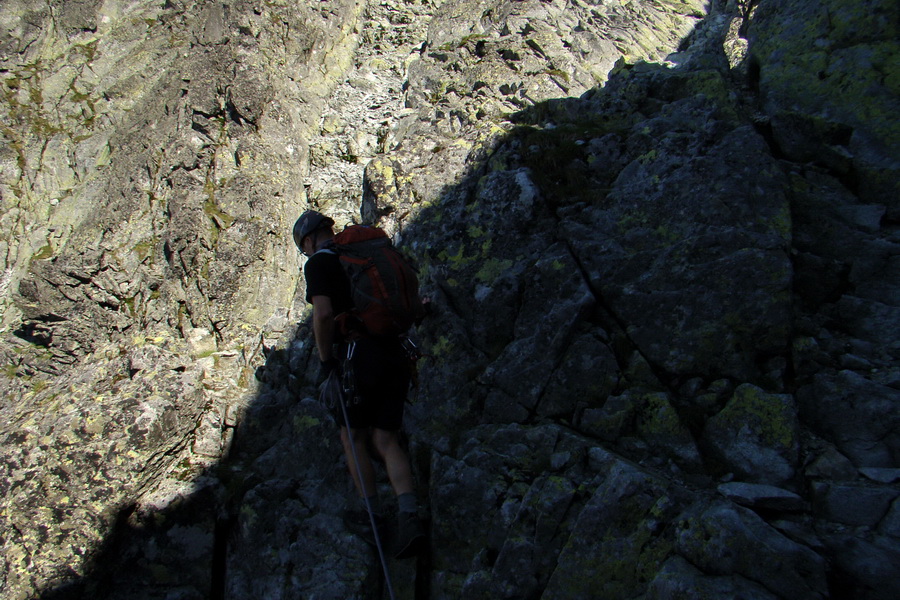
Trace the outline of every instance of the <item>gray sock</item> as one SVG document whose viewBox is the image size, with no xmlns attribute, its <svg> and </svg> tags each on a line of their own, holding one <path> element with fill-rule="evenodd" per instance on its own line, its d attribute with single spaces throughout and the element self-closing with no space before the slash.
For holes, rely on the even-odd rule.
<svg viewBox="0 0 900 600">
<path fill-rule="evenodd" d="M 415 494 L 411 492 L 400 494 L 397 498 L 399 512 L 418 512 L 418 507 L 417 500 Z"/>
</svg>

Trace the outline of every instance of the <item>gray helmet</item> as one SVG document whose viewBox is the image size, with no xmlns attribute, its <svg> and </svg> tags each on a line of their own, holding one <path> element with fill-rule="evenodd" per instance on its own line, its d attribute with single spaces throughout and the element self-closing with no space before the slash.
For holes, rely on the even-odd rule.
<svg viewBox="0 0 900 600">
<path fill-rule="evenodd" d="M 329 227 L 334 225 L 334 220 L 314 210 L 308 210 L 301 215 L 299 219 L 295 222 L 293 229 L 293 238 L 298 248 L 302 251 L 302 243 L 304 238 L 320 228 Z"/>
</svg>

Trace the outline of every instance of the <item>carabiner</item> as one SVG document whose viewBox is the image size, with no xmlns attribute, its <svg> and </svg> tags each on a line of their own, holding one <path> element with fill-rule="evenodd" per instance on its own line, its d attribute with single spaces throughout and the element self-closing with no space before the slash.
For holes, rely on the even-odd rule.
<svg viewBox="0 0 900 600">
<path fill-rule="evenodd" d="M 419 360 L 422 356 L 422 355 L 415 343 L 408 337 L 401 340 L 401 345 L 406 353 L 409 360 L 415 362 Z"/>
</svg>

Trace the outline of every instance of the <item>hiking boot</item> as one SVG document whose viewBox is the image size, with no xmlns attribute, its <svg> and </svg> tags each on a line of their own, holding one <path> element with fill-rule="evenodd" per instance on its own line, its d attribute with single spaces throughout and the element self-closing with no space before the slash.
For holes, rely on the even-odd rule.
<svg viewBox="0 0 900 600">
<path fill-rule="evenodd" d="M 425 542 L 425 536 L 423 524 L 416 513 L 408 512 L 400 512 L 398 516 L 399 526 L 396 559 L 403 559 L 415 556 L 422 550 Z"/>
<path fill-rule="evenodd" d="M 369 513 L 365 510 L 348 510 L 343 511 L 343 522 L 348 531 L 360 537 L 365 541 L 372 546 L 377 546 L 375 534 L 373 532 Z M 375 521 L 378 532 L 379 539 L 383 539 L 385 527 L 384 519 L 380 514 L 375 514 Z"/>
</svg>

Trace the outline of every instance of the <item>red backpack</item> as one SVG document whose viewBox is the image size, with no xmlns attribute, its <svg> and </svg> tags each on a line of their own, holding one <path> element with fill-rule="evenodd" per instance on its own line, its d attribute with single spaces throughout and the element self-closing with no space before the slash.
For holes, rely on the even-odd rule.
<svg viewBox="0 0 900 600">
<path fill-rule="evenodd" d="M 418 291 L 418 279 L 415 271 L 406 259 L 395 248 L 383 229 L 353 224 L 335 236 L 329 248 L 336 253 L 343 269 L 349 279 L 354 308 L 350 314 L 339 315 L 337 319 L 344 334 L 350 334 L 356 329 L 354 321 L 361 323 L 367 333 L 378 336 L 403 335 L 425 314 Z"/>
</svg>

